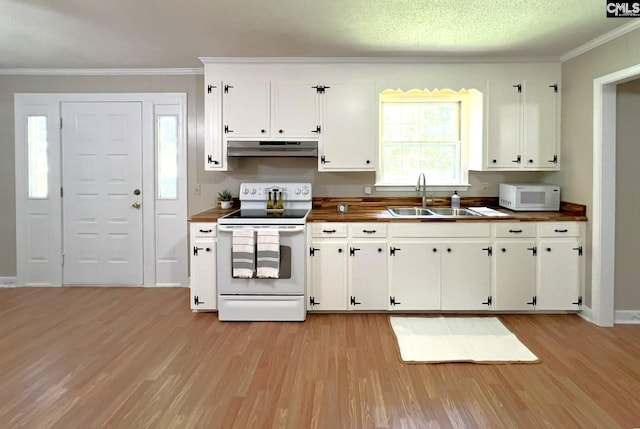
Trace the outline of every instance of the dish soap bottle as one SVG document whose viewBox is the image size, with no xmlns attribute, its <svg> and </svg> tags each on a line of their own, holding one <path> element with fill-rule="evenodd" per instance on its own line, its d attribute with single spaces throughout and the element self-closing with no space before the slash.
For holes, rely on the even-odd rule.
<svg viewBox="0 0 640 429">
<path fill-rule="evenodd" d="M 457 193 L 457 191 L 454 191 L 454 193 L 451 198 L 451 208 L 460 208 L 460 198 Z"/>
</svg>

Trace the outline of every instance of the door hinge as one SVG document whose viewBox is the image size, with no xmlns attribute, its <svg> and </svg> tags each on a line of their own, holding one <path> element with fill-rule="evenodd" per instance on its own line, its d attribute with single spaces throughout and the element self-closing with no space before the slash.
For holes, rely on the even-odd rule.
<svg viewBox="0 0 640 429">
<path fill-rule="evenodd" d="M 391 247 L 390 248 L 390 256 L 395 256 L 396 252 L 397 251 L 401 250 L 401 248 Z"/>
<path fill-rule="evenodd" d="M 64 252 L 61 256 L 61 265 L 64 265 L 65 261 L 65 256 Z"/>
<path fill-rule="evenodd" d="M 521 93 L 522 91 L 522 84 L 516 84 L 512 86 L 515 88 L 517 88 L 518 93 Z"/>
<path fill-rule="evenodd" d="M 207 91 L 209 94 L 213 92 L 211 91 L 216 88 L 218 88 L 214 85 L 208 85 L 207 90 Z"/>
<path fill-rule="evenodd" d="M 549 85 L 550 88 L 553 88 L 555 94 L 556 93 L 558 92 L 558 85 L 557 83 L 555 84 Z"/>
<path fill-rule="evenodd" d="M 359 248 L 350 247 L 350 256 L 355 256 L 355 252 L 358 251 L 362 250 Z"/>
<path fill-rule="evenodd" d="M 557 154 L 553 156 L 553 159 L 547 161 L 550 163 L 552 163 L 557 164 L 558 162 L 558 158 Z"/>
<path fill-rule="evenodd" d="M 320 250 L 319 248 L 315 248 L 311 247 L 310 250 L 310 256 L 315 256 L 315 252 Z"/>
<path fill-rule="evenodd" d="M 64 128 L 63 127 L 63 120 L 61 116 L 60 121 L 60 129 Z"/>
<path fill-rule="evenodd" d="M 318 85 L 311 87 L 317 90 L 315 91 L 319 94 L 324 94 L 325 90 L 331 88 L 328 86 L 321 85 Z"/>
<path fill-rule="evenodd" d="M 310 306 L 312 306 L 312 307 L 316 305 L 319 305 L 320 303 L 315 301 L 315 297 L 310 297 L 309 300 Z"/>
<path fill-rule="evenodd" d="M 194 296 L 194 305 L 198 305 L 206 303 L 204 301 L 200 301 L 198 296 Z"/>
<path fill-rule="evenodd" d="M 350 304 L 356 306 L 354 305 L 359 305 L 362 303 L 356 301 L 356 297 L 354 296 L 350 296 Z"/>
<path fill-rule="evenodd" d="M 482 248 L 483 251 L 487 251 L 487 255 L 490 256 L 492 256 L 492 247 L 490 246 L 486 248 Z"/>
<path fill-rule="evenodd" d="M 526 249 L 532 251 L 532 256 L 537 256 L 537 247 L 535 246 L 531 247 Z"/>
<path fill-rule="evenodd" d="M 323 164 L 330 163 L 330 161 L 326 160 L 325 156 L 323 154 L 321 157 L 321 163 Z"/>
<path fill-rule="evenodd" d="M 60 197 L 63 198 L 63 187 L 61 187 L 60 190 Z"/>
<path fill-rule="evenodd" d="M 312 133 L 320 134 L 321 132 L 321 125 L 317 125 L 315 130 L 311 130 Z"/>
<path fill-rule="evenodd" d="M 579 247 L 573 248 L 573 250 L 577 250 L 578 252 L 578 256 L 582 256 L 583 254 L 583 250 L 582 246 L 577 246 Z"/>
<path fill-rule="evenodd" d="M 234 88 L 234 86 L 230 85 L 224 85 L 224 93 L 228 93 L 230 88 Z"/>
<path fill-rule="evenodd" d="M 582 296 L 578 296 L 578 298 L 577 302 L 574 302 L 571 304 L 581 306 L 583 302 L 583 298 Z"/>
<path fill-rule="evenodd" d="M 537 304 L 537 296 L 533 296 L 531 302 L 527 302 L 528 305 L 531 305 L 536 306 Z"/>
<path fill-rule="evenodd" d="M 219 161 L 215 160 L 213 160 L 212 155 L 208 155 L 207 158 L 207 162 L 211 164 L 212 162 L 215 165 L 219 165 L 220 163 Z"/>
<path fill-rule="evenodd" d="M 492 296 L 488 296 L 487 299 L 487 301 L 482 303 L 484 305 L 491 306 L 492 304 Z"/>
<path fill-rule="evenodd" d="M 397 301 L 396 300 L 395 296 L 390 296 L 390 305 L 395 306 L 395 305 L 399 305 L 402 303 Z"/>
</svg>

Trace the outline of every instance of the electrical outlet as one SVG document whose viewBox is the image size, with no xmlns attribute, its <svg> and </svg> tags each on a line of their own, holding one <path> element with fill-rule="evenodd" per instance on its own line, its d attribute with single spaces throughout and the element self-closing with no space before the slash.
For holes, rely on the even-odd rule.
<svg viewBox="0 0 640 429">
<path fill-rule="evenodd" d="M 490 183 L 483 182 L 481 186 L 481 190 L 484 192 L 489 192 L 490 185 L 488 184 Z"/>
<path fill-rule="evenodd" d="M 195 185 L 194 194 L 197 195 L 201 195 L 201 183 L 200 185 L 199 183 Z"/>
</svg>

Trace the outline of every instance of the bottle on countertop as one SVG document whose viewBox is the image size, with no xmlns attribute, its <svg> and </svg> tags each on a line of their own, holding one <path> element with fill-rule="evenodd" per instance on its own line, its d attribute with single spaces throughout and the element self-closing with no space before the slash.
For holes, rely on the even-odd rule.
<svg viewBox="0 0 640 429">
<path fill-rule="evenodd" d="M 451 208 L 460 208 L 460 198 L 457 193 L 457 191 L 454 191 L 454 193 L 451 198 Z"/>
</svg>

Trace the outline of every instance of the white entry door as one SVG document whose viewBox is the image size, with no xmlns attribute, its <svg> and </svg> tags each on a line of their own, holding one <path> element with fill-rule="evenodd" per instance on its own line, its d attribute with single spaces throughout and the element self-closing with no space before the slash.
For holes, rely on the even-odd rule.
<svg viewBox="0 0 640 429">
<path fill-rule="evenodd" d="M 61 106 L 62 127 L 63 247 L 63 283 L 69 285 L 143 285 L 142 170 L 142 104 L 137 102 L 63 102 Z"/>
</svg>

